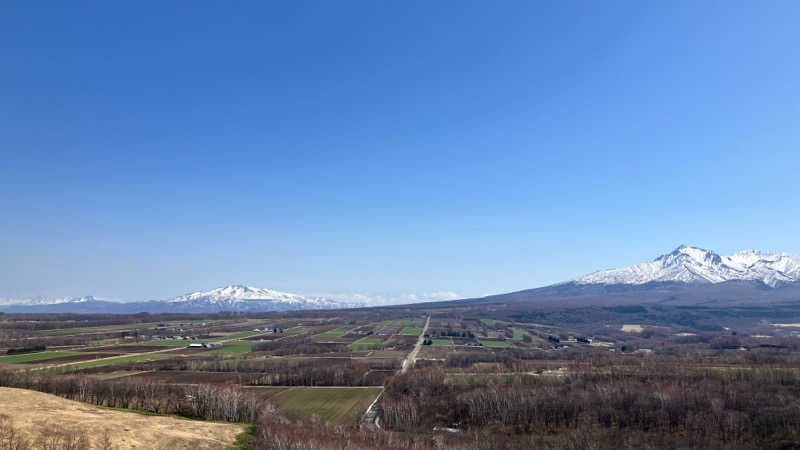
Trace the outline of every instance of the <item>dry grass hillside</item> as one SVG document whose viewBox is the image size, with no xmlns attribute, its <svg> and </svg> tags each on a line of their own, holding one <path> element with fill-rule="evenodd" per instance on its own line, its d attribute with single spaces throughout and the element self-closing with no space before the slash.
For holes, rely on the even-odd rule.
<svg viewBox="0 0 800 450">
<path fill-rule="evenodd" d="M 14 430 L 34 445 L 44 439 L 53 439 L 55 431 L 77 431 L 76 436 L 86 435 L 92 448 L 196 450 L 205 449 L 229 449 L 243 429 L 241 425 L 187 420 L 172 417 L 152 416 L 100 408 L 39 392 L 9 388 L 0 388 L 0 413 L 4 414 Z"/>
</svg>

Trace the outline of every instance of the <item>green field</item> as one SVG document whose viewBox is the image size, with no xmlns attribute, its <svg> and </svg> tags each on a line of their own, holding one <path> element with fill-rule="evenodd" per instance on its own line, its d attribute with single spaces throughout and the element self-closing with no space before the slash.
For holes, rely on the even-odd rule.
<svg viewBox="0 0 800 450">
<path fill-rule="evenodd" d="M 329 331 L 312 336 L 314 338 L 337 338 L 342 336 L 346 334 L 348 330 L 342 329 L 335 329 Z"/>
<path fill-rule="evenodd" d="M 207 353 L 219 353 L 224 354 L 243 354 L 251 352 L 255 342 L 243 341 L 232 341 L 230 342 L 224 342 L 222 349 L 211 350 L 213 351 Z M 205 351 L 204 354 L 207 354 Z"/>
<path fill-rule="evenodd" d="M 484 324 L 490 326 L 494 326 L 496 322 L 496 320 L 494 319 L 487 319 L 483 318 L 485 319 L 480 319 Z"/>
<path fill-rule="evenodd" d="M 166 325 L 166 327 L 176 327 L 182 324 L 200 323 L 203 321 L 197 320 L 192 321 L 174 322 L 166 323 L 162 322 L 136 323 L 116 325 L 110 325 L 94 327 L 55 329 L 46 331 L 46 334 L 51 335 L 61 335 L 78 334 L 100 332 L 106 332 L 122 330 L 147 329 L 160 327 L 158 325 Z"/>
<path fill-rule="evenodd" d="M 381 323 L 394 326 L 399 326 L 408 327 L 416 325 L 420 325 L 424 324 L 424 320 L 420 319 L 402 319 L 396 320 L 385 321 Z"/>
<path fill-rule="evenodd" d="M 523 340 L 524 335 L 529 335 L 529 333 L 525 332 L 525 331 L 514 328 L 513 331 L 513 339 L 519 341 Z"/>
<path fill-rule="evenodd" d="M 452 340 L 450 339 L 432 339 L 432 345 L 435 346 L 449 346 L 453 345 Z"/>
<path fill-rule="evenodd" d="M 270 399 L 277 404 L 279 408 L 294 412 L 308 418 L 316 414 L 328 423 L 335 424 L 354 425 L 369 405 L 381 391 L 381 387 L 369 388 L 325 388 L 297 387 L 282 391 Z"/>
<path fill-rule="evenodd" d="M 83 354 L 76 352 L 39 352 L 37 353 L 32 353 L 18 354 L 6 356 L 0 356 L 0 363 L 20 363 L 40 361 L 62 357 Z"/>
<path fill-rule="evenodd" d="M 404 335 L 417 335 L 417 336 L 422 333 L 423 329 L 424 328 L 418 327 L 406 327 L 402 329 L 401 334 Z"/>
<path fill-rule="evenodd" d="M 539 336 L 534 335 L 527 331 L 515 328 L 513 329 L 514 337 L 513 335 L 513 340 L 520 341 L 522 341 L 524 336 L 527 335 L 531 337 L 533 341 L 542 341 L 542 340 Z"/>
<path fill-rule="evenodd" d="M 497 348 L 506 348 L 510 346 L 507 342 L 503 341 L 478 340 L 483 346 Z"/>
<path fill-rule="evenodd" d="M 242 331 L 219 337 L 219 338 L 216 339 L 226 339 L 224 340 L 233 339 L 237 339 L 244 338 L 256 335 L 262 334 L 265 332 L 243 331 Z"/>
<path fill-rule="evenodd" d="M 374 346 L 379 345 L 383 343 L 383 339 L 376 337 L 365 337 L 349 345 L 350 348 L 355 351 L 368 350 Z"/>
<path fill-rule="evenodd" d="M 129 356 L 102 360 L 89 361 L 70 365 L 69 367 L 81 369 L 128 363 L 129 362 L 164 359 L 168 359 L 177 356 L 172 354 L 157 353 L 153 354 L 146 354 Z"/>
<path fill-rule="evenodd" d="M 139 343 L 133 345 L 158 346 L 156 347 L 187 347 L 191 343 L 198 343 L 202 341 L 188 340 L 175 340 L 167 339 L 165 340 L 152 340 Z"/>
<path fill-rule="evenodd" d="M 155 328 L 162 323 L 154 322 L 149 323 L 140 323 L 117 325 L 111 325 L 94 327 L 78 328 L 56 329 L 47 331 L 47 334 L 52 335 L 58 335 L 77 334 L 110 331 L 149 328 Z"/>
</svg>

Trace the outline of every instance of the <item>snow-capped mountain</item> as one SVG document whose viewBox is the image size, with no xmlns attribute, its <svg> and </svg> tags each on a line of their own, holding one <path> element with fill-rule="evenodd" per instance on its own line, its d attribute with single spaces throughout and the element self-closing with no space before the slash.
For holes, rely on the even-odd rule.
<svg viewBox="0 0 800 450">
<path fill-rule="evenodd" d="M 28 306 L 45 305 L 75 304 L 99 301 L 99 300 L 92 296 L 85 296 L 83 297 L 70 297 L 60 298 L 38 297 L 22 299 L 10 299 L 0 298 L 0 305 L 24 305 Z"/>
<path fill-rule="evenodd" d="M 233 285 L 211 290 L 187 294 L 167 300 L 161 300 L 134 302 L 120 302 L 99 300 L 91 296 L 76 298 L 50 299 L 42 298 L 28 299 L 0 300 L 0 311 L 11 312 L 68 312 L 91 313 L 136 313 L 140 312 L 159 313 L 211 313 L 227 311 L 236 312 L 259 312 L 358 307 L 364 305 L 351 301 L 347 302 L 321 297 L 308 297 L 296 294 L 245 286 Z"/>
<path fill-rule="evenodd" d="M 357 306 L 352 304 L 339 302 L 321 297 L 309 297 L 267 289 L 237 285 L 231 285 L 211 290 L 192 293 L 173 298 L 167 301 L 172 308 L 186 312 L 198 309 L 224 311 L 269 311 L 303 309 L 330 309 Z"/>
<path fill-rule="evenodd" d="M 660 256 L 653 261 L 622 268 L 598 271 L 575 279 L 572 283 L 583 285 L 593 284 L 612 285 L 620 284 L 629 285 L 638 285 L 653 282 L 711 283 L 720 283 L 728 281 L 760 281 L 769 286 L 774 287 L 800 282 L 800 257 L 781 253 L 768 253 L 751 250 L 742 251 L 728 256 L 722 256 L 714 252 L 694 247 L 681 246 L 670 253 Z"/>
</svg>

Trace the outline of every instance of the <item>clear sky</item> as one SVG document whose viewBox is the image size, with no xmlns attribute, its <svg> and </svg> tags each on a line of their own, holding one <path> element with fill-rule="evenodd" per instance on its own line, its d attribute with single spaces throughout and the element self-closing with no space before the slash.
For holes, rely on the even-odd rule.
<svg viewBox="0 0 800 450">
<path fill-rule="evenodd" d="M 0 297 L 92 295 L 129 300 L 158 299 L 236 282 L 299 293 L 385 293 L 389 295 L 452 291 L 464 297 L 511 291 L 562 281 L 591 271 L 649 260 L 683 243 L 729 253 L 746 247 L 800 253 L 800 3 L 789 1 L 643 1 L 608 1 L 180 2 L 3 2 L 0 6 Z"/>
</svg>

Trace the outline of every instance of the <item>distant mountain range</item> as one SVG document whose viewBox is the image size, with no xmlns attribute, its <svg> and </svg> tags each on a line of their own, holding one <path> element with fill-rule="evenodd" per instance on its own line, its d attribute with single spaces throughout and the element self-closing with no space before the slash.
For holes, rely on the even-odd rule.
<svg viewBox="0 0 800 450">
<path fill-rule="evenodd" d="M 721 256 L 712 251 L 682 245 L 670 253 L 661 256 L 652 261 L 623 268 L 599 271 L 571 280 L 578 284 L 596 284 L 611 285 L 615 284 L 634 285 L 656 282 L 707 283 L 720 283 L 728 281 L 760 281 L 769 286 L 774 287 L 800 282 L 800 257 L 781 253 L 767 253 L 751 250 L 742 251 L 728 256 Z"/>
<path fill-rule="evenodd" d="M 529 302 L 535 304 L 574 305 L 604 305 L 656 303 L 678 305 L 762 304 L 789 301 L 800 301 L 800 257 L 782 253 L 770 253 L 748 250 L 724 256 L 708 250 L 682 245 L 671 252 L 658 257 L 652 261 L 621 268 L 597 271 L 565 282 L 544 287 L 485 297 L 480 299 L 467 299 L 463 302 Z"/>
<path fill-rule="evenodd" d="M 696 247 L 682 246 L 651 261 L 622 268 L 598 271 L 555 285 L 504 294 L 455 301 L 456 303 L 491 302 L 497 303 L 526 301 L 536 303 L 550 302 L 556 304 L 614 304 L 659 303 L 685 305 L 763 303 L 794 300 L 800 302 L 800 257 L 782 253 L 770 253 L 748 250 L 725 256 Z M 147 312 L 154 313 L 209 313 L 226 311 L 241 312 L 255 312 L 342 308 L 367 306 L 365 301 L 345 301 L 324 297 L 312 297 L 247 286 L 231 285 L 211 290 L 187 294 L 167 300 L 123 303 L 97 299 L 91 296 L 78 298 L 9 300 L 0 301 L 0 311 L 13 312 L 129 313 Z M 412 296 L 405 298 L 405 303 L 425 300 Z M 443 293 L 433 293 L 430 300 Z M 452 300 L 451 292 L 444 299 Z"/>
<path fill-rule="evenodd" d="M 321 297 L 308 297 L 266 289 L 237 285 L 231 285 L 207 291 L 196 292 L 161 301 L 129 302 L 124 303 L 96 299 L 92 296 L 51 300 L 43 299 L 7 300 L 0 304 L 0 311 L 11 312 L 59 312 L 82 313 L 136 313 L 140 312 L 161 313 L 210 313 L 226 311 L 241 312 L 258 312 L 321 309 L 332 309 L 363 306 L 360 304 L 333 300 Z"/>
</svg>

